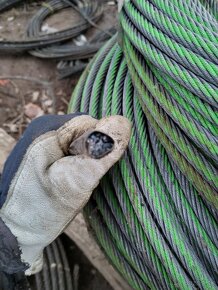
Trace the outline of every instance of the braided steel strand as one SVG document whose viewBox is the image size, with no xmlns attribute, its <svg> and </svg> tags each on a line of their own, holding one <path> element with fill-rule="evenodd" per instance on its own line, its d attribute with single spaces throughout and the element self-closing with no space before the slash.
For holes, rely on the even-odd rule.
<svg viewBox="0 0 218 290">
<path fill-rule="evenodd" d="M 122 212 L 117 219 L 120 226 L 124 234 L 128 235 L 128 239 L 129 239 L 131 243 L 133 248 L 138 252 L 140 256 L 147 264 L 150 270 L 161 283 L 165 289 L 174 289 L 175 287 L 167 272 L 153 248 L 152 245 L 144 232 L 142 227 L 137 217 L 134 213 L 134 210 L 129 199 L 121 176 L 118 167 L 113 172 L 113 182 L 119 202 L 118 206 L 122 209 Z M 133 236 L 130 235 L 128 231 L 127 233 L 123 228 L 125 224 L 129 227 L 133 234 Z M 121 220 L 122 214 L 123 212 L 123 217 Z"/>
<path fill-rule="evenodd" d="M 195 273 L 192 273 L 192 277 L 195 277 L 195 283 L 199 279 L 200 283 L 209 283 L 207 287 L 215 287 L 211 279 L 208 275 L 206 271 L 204 271 L 199 260 L 195 255 L 194 251 L 183 234 L 176 216 L 170 206 L 165 196 L 164 192 L 165 190 L 156 172 L 155 165 L 151 152 L 149 154 L 150 148 L 149 143 L 146 143 L 147 135 L 148 134 L 144 133 L 145 140 L 141 148 L 137 148 L 137 143 L 134 136 L 137 129 L 133 127 L 133 133 L 130 142 L 130 146 L 135 152 L 139 152 L 140 156 L 136 156 L 132 157 L 132 162 L 138 177 L 138 182 L 135 182 L 132 190 L 135 191 L 139 184 L 141 185 L 144 195 L 157 220 L 172 248 L 184 264 L 185 262 L 185 268 L 192 272 L 191 265 L 195 262 Z M 124 167 L 120 170 L 125 177 L 124 178 L 125 182 L 130 182 L 129 179 L 133 180 L 134 175 L 131 171 L 132 169 L 131 163 L 125 164 L 123 160 L 120 160 Z M 139 214 L 143 215 L 146 207 L 141 207 L 141 206 L 137 199 L 142 200 L 141 192 L 137 190 L 137 196 L 130 190 L 129 194 L 131 195 L 132 203 L 137 204 L 135 211 L 139 211 Z M 198 262 L 199 264 L 199 271 L 203 271 L 203 282 L 201 279 L 201 275 L 200 273 L 197 279 L 196 273 L 197 275 Z M 143 218 L 143 223 L 148 220 L 147 218 Z M 127 117 L 131 120 L 134 120 L 129 116 Z M 184 238 L 179 238 L 180 234 Z M 139 112 L 137 112 L 137 117 L 139 116 Z M 207 278 L 208 277 L 208 282 L 206 282 Z M 137 101 L 137 98 L 133 99 Z M 142 139 L 142 133 L 141 135 L 141 141 Z M 129 170 L 129 173 L 125 172 Z M 185 253 L 186 257 L 183 257 Z M 192 254 L 194 258 L 191 258 Z M 170 222 L 173 221 L 173 224 Z"/>
<path fill-rule="evenodd" d="M 122 60 L 123 55 L 122 51 L 119 46 L 118 46 L 110 63 L 109 70 L 108 68 L 107 76 L 105 82 L 103 93 L 102 112 L 102 116 L 106 116 L 110 115 L 111 106 L 113 90 L 114 90 L 114 84 L 116 80 L 116 75 Z"/>
<path fill-rule="evenodd" d="M 120 162 L 120 170 L 124 180 L 127 192 L 135 211 L 135 213 L 138 218 L 143 229 L 149 240 L 149 241 L 164 265 L 168 273 L 172 278 L 174 282 L 177 286 L 177 288 L 179 284 L 181 288 L 186 287 L 190 288 L 192 284 L 191 280 L 186 275 L 183 269 L 178 263 L 174 253 L 169 249 L 169 245 L 162 233 L 156 219 L 155 215 L 151 211 L 150 206 L 153 210 L 153 205 L 151 201 L 148 206 L 147 193 L 146 196 L 147 203 L 144 199 L 145 192 L 141 191 L 138 187 L 140 183 L 139 179 L 135 180 L 136 176 L 132 171 L 132 167 L 129 162 L 129 158 L 125 152 L 124 157 Z M 132 104 L 131 106 L 132 99 L 128 99 L 124 98 L 124 102 L 126 110 L 124 112 L 124 116 L 128 117 L 134 123 Z M 150 195 L 155 188 L 149 182 L 152 172 L 145 170 L 148 175 L 144 176 L 144 178 L 147 177 L 146 181 L 149 189 Z M 135 130 L 133 128 L 133 134 L 129 144 L 130 152 L 134 151 L 139 152 L 136 148 L 135 143 L 133 138 Z M 135 161 L 138 165 L 136 170 L 139 168 L 143 168 L 143 164 L 140 164 L 141 156 L 134 154 Z M 128 81 L 131 82 L 130 76 Z M 126 97 L 127 93 L 123 96 Z M 145 151 L 145 145 L 143 150 Z"/>
<path fill-rule="evenodd" d="M 123 12 L 120 17 L 121 24 L 125 34 L 129 39 L 136 49 L 139 50 L 142 55 L 160 70 L 174 79 L 193 93 L 197 95 L 204 100 L 213 106 L 218 107 L 217 103 L 218 97 L 218 88 L 214 85 L 206 81 L 202 78 L 191 72 L 187 70 L 182 66 L 162 52 L 159 48 L 157 48 L 152 44 L 141 34 L 139 32 L 124 12 Z"/>
<path fill-rule="evenodd" d="M 88 76 L 85 84 L 83 93 L 81 99 L 81 105 L 80 110 L 85 112 L 88 111 L 89 106 L 90 102 L 92 87 L 93 87 L 93 83 L 96 77 L 96 75 L 102 65 L 103 61 L 111 50 L 111 49 L 114 45 L 116 41 L 116 37 L 114 35 L 106 44 L 103 49 L 100 50 L 96 56 L 92 66 L 88 74 Z M 109 55 L 112 57 L 112 54 Z"/>
<path fill-rule="evenodd" d="M 104 224 L 102 222 L 102 217 L 95 211 L 95 207 L 91 201 L 87 204 L 87 205 L 85 209 L 86 218 L 89 222 L 89 223 L 92 227 L 100 245 L 106 253 L 109 253 L 109 256 L 108 256 L 112 263 L 118 270 L 123 276 L 125 276 L 130 285 L 135 289 L 140 290 L 145 290 L 150 288 L 141 280 L 141 279 L 137 274 L 131 267 L 127 262 L 125 259 L 117 249 L 116 245 L 108 230 Z"/>
<path fill-rule="evenodd" d="M 151 0 L 151 1 L 156 3 L 156 5 L 161 5 L 161 9 L 168 9 L 167 13 L 170 15 L 174 14 L 172 12 L 173 8 L 177 10 L 176 17 L 180 16 L 180 12 L 183 18 L 184 14 L 185 16 L 184 21 L 186 18 L 191 19 L 193 19 L 197 24 L 201 24 L 203 27 L 208 28 L 209 32 L 218 30 L 217 29 L 217 23 L 213 16 L 203 7 L 198 0 L 194 0 L 194 1 L 190 0 L 186 1 L 187 0 L 166 0 L 166 7 L 164 8 L 163 1 L 155 0 Z"/>
<path fill-rule="evenodd" d="M 160 85 L 158 81 L 152 72 L 149 65 L 139 56 L 141 55 L 136 55 L 134 51 L 131 46 L 131 44 L 127 42 L 129 53 L 130 51 L 134 64 L 135 62 L 135 67 L 139 74 L 142 81 L 151 93 L 153 97 L 166 112 L 183 130 L 198 146 L 202 148 L 203 152 L 207 155 L 213 158 L 217 159 L 218 150 L 217 146 L 218 142 L 217 137 L 212 135 L 197 122 L 191 118 L 187 120 L 187 115 L 182 108 L 172 101 L 171 95 L 167 93 L 164 87 Z M 213 148 L 213 150 L 210 149 Z"/>
<path fill-rule="evenodd" d="M 218 46 L 216 40 L 212 41 L 201 34 L 201 30 L 197 31 L 190 30 L 187 26 L 182 24 L 175 20 L 169 15 L 165 13 L 159 8 L 149 2 L 145 2 L 140 0 L 134 0 L 132 1 L 137 8 L 143 15 L 147 20 L 157 27 L 157 29 L 164 33 L 180 44 L 194 52 L 200 55 L 206 59 L 210 60 L 214 63 L 218 62 L 217 55 L 218 57 L 217 46 Z"/>
<path fill-rule="evenodd" d="M 170 103 L 173 103 L 173 105 L 177 106 L 178 110 L 180 110 L 191 119 L 191 122 L 195 122 L 195 126 L 200 126 L 202 127 L 201 131 L 205 129 L 207 130 L 205 131 L 214 136 L 215 138 L 218 134 L 218 127 L 213 120 L 217 119 L 217 123 L 218 121 L 217 114 L 210 109 L 212 108 L 205 108 L 204 104 L 198 102 L 198 108 L 196 111 L 197 104 L 193 104 L 193 102 L 194 96 L 190 96 L 190 97 L 192 101 L 190 102 L 188 98 L 186 99 L 183 98 L 184 94 L 182 94 L 182 89 L 179 91 L 175 88 L 171 86 L 170 85 L 164 78 L 154 67 L 148 63 L 146 63 L 149 67 L 153 74 L 153 75 L 156 79 L 156 83 L 160 84 L 162 89 L 166 92 L 167 96 L 169 99 Z M 208 111 L 212 118 L 206 116 Z M 200 110 L 199 109 L 200 106 Z"/>
<path fill-rule="evenodd" d="M 91 74 L 85 72 L 87 78 L 82 87 L 74 97 L 81 98 L 80 108 L 98 118 L 106 115 L 119 114 L 126 116 L 133 124 L 133 132 L 128 149 L 121 160 L 102 181 L 100 190 L 95 196 L 95 202 L 91 201 L 101 212 L 98 216 L 92 215 L 92 225 L 107 254 L 133 287 L 138 290 L 148 284 L 158 289 L 153 282 L 155 277 L 163 289 L 185 288 L 216 289 L 217 253 L 217 213 L 215 208 L 204 201 L 199 194 L 208 199 L 214 206 L 218 206 L 216 193 L 211 186 L 216 184 L 217 133 L 216 90 L 212 94 L 209 75 L 213 73 L 208 66 L 213 59 L 213 50 L 217 47 L 215 30 L 210 29 L 216 26 L 213 17 L 208 17 L 210 24 L 206 23 L 207 11 L 199 5 L 183 19 L 188 6 L 193 7 L 197 0 L 177 9 L 175 0 L 166 0 L 166 7 L 161 7 L 163 0 L 152 0 L 146 1 L 135 0 L 125 6 L 132 10 L 125 14 L 126 29 L 120 31 L 120 41 L 122 37 L 122 50 L 115 41 L 104 54 L 104 47 L 101 52 L 104 56 L 100 61 L 98 55 L 94 61 Z M 203 62 L 192 63 L 189 71 L 189 84 L 185 85 L 185 74 L 177 79 L 178 69 L 171 74 L 167 65 L 173 64 L 173 70 L 176 65 L 168 60 L 175 59 L 178 67 L 187 70 L 184 66 L 179 67 L 178 45 L 182 45 L 186 53 L 191 52 L 204 58 Z M 150 38 L 146 40 L 146 48 L 153 48 L 145 52 L 139 49 L 139 44 L 143 47 L 144 27 L 139 38 L 136 28 L 137 15 L 140 10 L 141 23 L 148 22 L 146 29 L 152 29 Z M 157 36 L 164 44 L 162 48 L 169 44 L 168 38 L 177 43 L 171 51 L 159 50 L 160 54 L 156 56 L 158 42 L 153 38 Z M 206 80 L 199 91 L 193 78 L 199 79 L 199 74 Z M 154 11 L 163 17 L 165 27 L 161 28 L 160 20 L 156 19 Z M 166 26 L 176 22 L 178 27 L 171 27 L 167 33 Z M 180 39 L 185 31 L 189 31 L 185 42 Z M 199 20 L 200 11 L 204 14 L 202 24 Z M 194 40 L 194 45 L 189 44 L 192 36 Z M 187 21 L 192 14 L 194 21 Z M 107 236 L 101 233 L 107 228 Z M 197 27 L 192 29 L 193 23 L 197 23 Z M 200 44 L 205 38 L 205 46 Z M 99 226 L 103 221 L 104 229 Z M 155 56 L 160 58 L 155 62 Z M 146 269 L 151 269 L 150 275 Z M 212 53 L 207 57 L 206 52 Z M 153 13 L 150 17 L 149 10 Z M 98 66 L 93 68 L 98 61 Z M 132 22 L 128 19 L 132 17 Z M 151 56 L 147 56 L 151 51 Z"/>
<path fill-rule="evenodd" d="M 171 285 L 171 283 L 165 271 L 158 263 L 159 263 L 156 257 L 156 254 L 154 254 L 151 247 L 150 253 L 146 258 L 149 264 L 149 268 L 150 268 L 152 272 L 153 267 L 154 269 L 159 269 L 158 273 L 156 273 L 156 275 L 161 281 L 162 279 L 162 283 L 166 284 L 166 281 L 168 281 L 168 284 Z M 132 99 L 133 95 L 133 90 L 129 74 L 127 74 L 125 78 L 124 86 L 123 91 L 123 104 L 124 110 L 125 112 L 125 108 L 129 107 L 127 104 L 126 100 L 131 99 Z M 125 190 L 124 186 L 121 186 L 121 177 L 120 179 L 118 178 L 119 174 L 119 170 L 116 170 L 116 174 L 112 172 L 114 184 L 117 194 L 117 198 L 119 199 L 121 207 L 128 202 L 125 198 L 125 203 L 119 198 L 124 195 L 121 193 Z M 116 94 L 113 94 L 113 98 L 112 102 L 113 106 L 113 114 L 119 114 L 123 111 L 122 110 L 120 106 L 120 96 Z M 134 231 L 134 236 L 138 238 L 137 241 L 136 245 L 140 245 L 143 241 L 147 240 L 146 236 L 140 236 L 139 238 L 139 232 L 143 233 L 142 228 L 141 231 L 139 229 L 140 225 L 136 219 L 134 219 L 136 224 L 138 224 L 137 229 L 134 225 L 133 227 Z M 126 211 L 124 206 L 125 216 L 129 217 L 127 223 L 133 225 L 130 216 L 134 216 L 130 214 L 130 203 L 129 203 L 128 210 Z M 150 247 L 150 245 L 148 241 L 145 247 L 141 245 L 142 249 L 140 249 L 141 254 L 142 253 L 147 252 Z M 105 197 L 108 201 L 108 194 L 105 194 Z M 106 191 L 108 184 L 106 185 L 105 183 L 105 191 Z M 163 289 L 165 289 L 169 288 L 165 285 Z M 123 61 L 123 65 L 126 65 L 126 62 Z M 120 191 L 120 188 L 122 188 L 122 191 Z M 154 265 L 156 265 L 156 267 L 154 268 Z M 104 96 L 107 98 L 107 95 Z M 119 194 L 117 193 L 120 192 Z"/>
<path fill-rule="evenodd" d="M 100 194 L 96 194 L 95 199 L 96 197 L 96 202 L 106 224 L 110 232 L 114 239 L 118 249 L 132 267 L 141 278 L 144 282 L 146 284 L 152 289 L 162 289 L 163 286 L 161 284 L 149 269 L 144 260 L 138 254 L 122 233 L 119 228 L 116 221 L 111 213 L 110 209 L 107 204 L 106 200 L 103 197 L 102 191 Z M 104 194 L 107 194 L 107 188 Z"/>
<path fill-rule="evenodd" d="M 210 14 L 211 12 L 214 16 L 217 21 L 218 19 L 218 2 L 215 0 L 201 0 L 202 4 L 206 7 L 207 11 L 208 9 Z"/>
<path fill-rule="evenodd" d="M 176 283 L 174 283 L 175 279 L 171 278 L 171 274 L 167 272 L 165 267 L 158 255 L 154 249 L 141 225 L 139 220 L 134 213 L 134 209 L 132 206 L 131 201 L 128 196 L 122 177 L 119 172 L 119 168 L 118 166 L 113 170 L 112 175 L 113 183 L 118 201 L 119 202 L 118 206 L 121 208 L 122 212 L 119 216 L 118 222 L 119 222 L 121 228 L 123 228 L 125 224 L 129 227 L 133 234 L 132 238 L 129 233 L 128 237 L 132 245 L 139 254 L 146 262 L 150 270 L 157 278 L 162 284 L 164 289 L 172 289 L 177 288 Z M 122 217 L 123 212 L 123 219 L 119 219 Z M 122 231 L 125 233 L 125 230 Z"/>
<path fill-rule="evenodd" d="M 202 227 L 199 221 L 194 214 L 194 212 L 185 198 L 182 190 L 180 187 L 178 182 L 173 174 L 172 168 L 170 168 L 170 164 L 166 152 L 161 144 L 155 135 L 153 130 L 149 125 L 149 134 L 153 150 L 159 169 L 170 194 L 168 198 L 170 203 L 174 203 L 175 207 L 174 211 L 180 216 L 181 220 L 181 224 L 192 246 L 192 247 L 196 248 L 197 253 L 200 259 L 204 262 L 204 266 L 208 271 L 214 278 L 217 283 L 218 272 L 214 273 L 214 269 L 218 269 L 218 250 L 216 246 L 210 239 L 207 234 Z"/>
<path fill-rule="evenodd" d="M 200 155 L 201 157 L 198 161 L 193 159 L 193 158 L 196 154 L 196 149 L 192 145 L 180 131 L 178 127 L 176 127 L 163 111 L 157 104 L 153 99 L 151 95 L 146 90 L 146 88 L 141 85 L 141 89 L 143 90 L 143 99 L 142 101 L 146 104 L 146 108 L 148 108 L 152 115 L 156 120 L 158 123 L 160 127 L 166 134 L 170 139 L 172 143 L 176 146 L 177 149 L 184 153 L 184 157 L 187 158 L 190 163 L 194 164 L 195 168 L 197 168 L 201 171 L 202 168 L 206 167 L 206 172 L 210 167 L 211 169 L 211 173 L 208 172 L 208 177 L 210 181 L 212 179 L 211 178 L 214 174 L 214 182 L 216 179 L 216 170 L 211 167 L 211 166 L 204 157 Z M 179 138 L 180 142 L 178 145 L 176 142 Z M 143 80 L 145 80 L 146 75 L 142 75 L 144 76 Z M 156 93 L 156 95 L 159 91 L 155 90 Z M 204 166 L 205 163 L 208 166 Z M 139 65 L 139 63 L 137 67 L 138 69 Z M 137 75 L 137 71 L 135 75 L 136 76 Z M 160 117 L 163 115 L 165 117 Z M 194 151 L 191 153 L 192 149 Z M 169 130 L 166 128 L 170 128 Z M 199 157 L 198 155 L 197 153 L 197 157 Z M 142 71 L 139 72 L 142 73 Z M 184 145 L 183 143 L 184 140 Z M 190 152 L 188 151 L 191 150 Z M 202 161 L 199 160 L 201 159 Z"/>
<path fill-rule="evenodd" d="M 202 191 L 209 201 L 218 209 L 218 197 L 216 193 L 202 178 L 202 177 L 186 160 L 187 156 L 185 155 L 188 154 L 191 159 L 195 162 L 195 166 L 197 165 L 196 161 L 199 162 L 199 161 L 193 159 L 195 156 L 189 153 L 190 148 L 187 148 L 186 145 L 180 146 L 184 136 L 176 143 L 175 140 L 178 141 L 173 135 L 169 140 L 167 136 L 173 132 L 167 129 L 172 127 L 168 125 L 162 126 L 165 122 L 165 118 L 161 118 L 158 123 L 155 119 L 162 117 L 159 114 L 161 109 L 159 107 L 157 111 L 155 106 L 152 106 L 152 109 L 148 110 L 147 107 L 153 104 L 152 99 L 149 99 L 150 94 L 147 93 L 144 86 L 141 81 L 139 77 L 134 77 L 138 75 L 137 71 L 134 68 L 128 55 L 125 53 L 126 58 L 129 69 L 133 77 L 135 86 L 139 92 L 139 96 L 141 100 L 141 105 L 146 113 L 147 118 L 148 118 L 150 123 L 156 128 L 155 132 L 156 132 L 161 140 L 162 145 L 164 141 L 164 146 L 169 154 L 173 155 L 174 159 L 177 163 L 177 164 L 184 174 L 186 174 L 189 179 L 199 191 L 201 193 Z M 179 145 L 181 150 L 186 150 L 186 153 L 184 153 L 184 156 L 180 154 L 178 150 L 174 147 L 175 144 L 177 148 Z M 202 170 L 207 170 L 207 168 L 199 166 L 199 170 L 203 172 Z M 154 114 L 156 110 L 156 113 L 154 117 L 152 117 L 151 113 Z M 144 99 L 146 102 L 146 107 L 143 101 Z M 164 132 L 168 132 L 166 136 Z M 199 158 L 199 154 L 195 157 Z M 171 142 L 174 142 L 174 145 L 173 146 Z M 174 132 L 176 134 L 178 130 Z M 124 51 L 126 49 L 124 46 Z M 169 123 L 172 124 L 172 122 Z"/>
<path fill-rule="evenodd" d="M 216 44 L 218 35 L 217 33 L 217 29 L 211 29 L 204 25 L 206 24 L 207 26 L 207 22 L 205 23 L 199 19 L 202 19 L 199 17 L 193 17 L 189 15 L 185 12 L 181 10 L 178 6 L 173 4 L 171 0 L 151 0 L 152 4 L 158 9 L 161 11 L 171 19 L 175 21 L 183 27 L 185 27 L 189 30 L 198 35 L 204 39 L 206 39 Z"/>
<path fill-rule="evenodd" d="M 90 100 L 89 109 L 90 114 L 93 116 L 99 117 L 100 115 L 98 111 L 99 107 L 99 103 L 101 103 L 98 98 L 98 97 L 100 94 L 98 93 L 102 90 L 102 86 L 106 77 L 107 73 L 110 63 L 111 59 L 113 56 L 116 50 L 116 48 L 114 45 L 108 54 L 107 54 L 98 71 L 92 88 Z"/>
<path fill-rule="evenodd" d="M 193 205 L 193 209 L 197 211 L 196 212 L 200 211 L 200 208 L 203 207 L 206 215 L 205 220 L 207 224 L 208 220 L 211 222 L 212 231 L 214 236 L 214 233 L 218 234 L 215 230 L 217 227 L 218 216 L 218 212 L 216 208 L 215 208 L 201 195 L 199 195 L 199 193 L 189 181 L 187 178 L 180 170 L 177 166 L 172 159 L 170 155 L 168 155 L 171 164 L 174 172 L 176 176 L 180 176 L 177 179 L 181 184 L 182 189 L 184 186 L 189 195 L 191 194 L 191 201 L 192 199 L 194 203 Z M 209 225 L 207 225 L 205 229 L 205 230 L 209 231 Z M 202 219 L 200 223 L 203 223 Z M 215 244 L 218 240 L 217 238 Z M 198 197 L 197 199 L 194 197 Z"/>
<path fill-rule="evenodd" d="M 175 81 L 171 78 L 159 71 L 153 66 L 149 66 L 159 81 L 160 82 L 162 83 L 166 90 L 168 88 L 171 93 L 174 89 L 176 92 L 182 99 L 193 107 L 193 109 L 203 115 L 203 118 L 205 118 L 212 123 L 214 127 L 218 128 L 218 114 L 216 108 L 214 108 L 210 105 L 203 101 L 196 95 L 192 93 Z"/>
<path fill-rule="evenodd" d="M 217 85 L 218 77 L 218 66 L 198 54 L 193 52 L 190 48 L 185 47 L 176 41 L 172 39 L 172 36 L 169 37 L 150 22 L 143 15 L 132 3 L 128 2 L 124 6 L 124 11 L 128 17 L 138 30 L 148 41 L 161 50 L 170 58 L 174 60 L 179 64 L 186 68 L 188 72 L 191 71 L 200 77 L 212 84 Z"/>
</svg>

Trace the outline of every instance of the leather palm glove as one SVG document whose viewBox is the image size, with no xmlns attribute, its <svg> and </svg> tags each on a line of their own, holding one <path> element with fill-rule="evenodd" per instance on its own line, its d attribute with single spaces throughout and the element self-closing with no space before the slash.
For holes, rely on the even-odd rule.
<svg viewBox="0 0 218 290">
<path fill-rule="evenodd" d="M 87 115 L 70 114 L 62 116 L 44 116 L 34 120 L 26 130 L 23 136 L 17 144 L 6 161 L 2 176 L 2 182 L 0 190 L 0 270 L 9 274 L 18 273 L 24 270 L 26 275 L 31 275 L 41 270 L 43 265 L 43 249 L 57 237 L 84 206 L 88 201 L 94 189 L 98 184 L 100 180 L 115 162 L 119 160 L 127 146 L 130 136 L 131 127 L 129 122 L 126 118 L 119 116 L 114 116 L 102 119 L 99 121 Z M 68 154 L 69 145 L 75 140 L 90 129 L 107 134 L 114 140 L 113 150 L 107 155 L 98 160 L 83 154 L 72 156 Z"/>
</svg>

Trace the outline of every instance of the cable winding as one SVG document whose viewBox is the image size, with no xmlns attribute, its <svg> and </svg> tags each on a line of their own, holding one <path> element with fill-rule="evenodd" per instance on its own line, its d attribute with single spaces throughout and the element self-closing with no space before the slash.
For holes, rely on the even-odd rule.
<svg viewBox="0 0 218 290">
<path fill-rule="evenodd" d="M 217 289 L 218 275 L 217 211 L 218 207 L 217 184 L 217 99 L 218 95 L 217 86 L 218 69 L 217 62 L 217 34 L 215 18 L 200 1 L 186 1 L 182 7 L 180 1 L 162 1 L 155 0 L 149 1 L 134 0 L 126 1 L 120 15 L 120 31 L 118 37 L 119 45 L 114 37 L 96 55 L 82 76 L 72 96 L 68 112 L 77 111 L 86 112 L 97 118 L 115 114 L 126 116 L 133 124 L 132 134 L 128 149 L 119 163 L 114 166 L 103 180 L 85 209 L 85 214 L 100 244 L 113 264 L 134 289 Z M 195 28 L 191 29 L 194 22 Z"/>
<path fill-rule="evenodd" d="M 78 111 L 86 112 L 97 118 L 117 114 L 125 116 L 132 122 L 133 127 L 131 139 L 128 148 L 123 157 L 102 180 L 84 211 L 99 243 L 113 264 L 134 289 L 218 289 L 218 207 L 217 152 L 218 120 L 217 116 L 218 78 L 217 54 L 218 40 L 218 24 L 216 20 L 216 6 L 213 1 L 201 0 L 166 0 L 132 0 L 125 2 L 120 15 L 120 27 L 118 35 L 110 40 L 93 59 L 81 77 L 71 99 L 68 112 Z"/>
<path fill-rule="evenodd" d="M 52 243 L 46 247 L 44 255 L 44 262 L 42 271 L 34 275 L 29 277 L 29 281 L 32 289 L 41 290 L 43 289 L 48 290 L 73 290 L 72 273 L 71 275 L 69 263 L 67 259 L 66 253 L 64 249 L 64 246 L 60 238 L 58 238 Z"/>
</svg>

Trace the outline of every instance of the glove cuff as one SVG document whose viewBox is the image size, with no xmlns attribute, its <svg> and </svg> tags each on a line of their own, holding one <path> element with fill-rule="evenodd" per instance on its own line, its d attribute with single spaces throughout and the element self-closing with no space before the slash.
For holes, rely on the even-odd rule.
<svg viewBox="0 0 218 290">
<path fill-rule="evenodd" d="M 43 252 L 41 252 L 41 253 L 36 261 L 31 264 L 30 268 L 29 268 L 25 271 L 25 275 L 28 276 L 33 275 L 41 271 L 43 267 Z"/>
<path fill-rule="evenodd" d="M 6 225 L 0 217 L 0 267 L 0 271 L 10 274 L 16 273 L 24 271 L 29 268 L 29 265 L 21 261 L 21 251 L 18 245 L 17 239 Z"/>
</svg>

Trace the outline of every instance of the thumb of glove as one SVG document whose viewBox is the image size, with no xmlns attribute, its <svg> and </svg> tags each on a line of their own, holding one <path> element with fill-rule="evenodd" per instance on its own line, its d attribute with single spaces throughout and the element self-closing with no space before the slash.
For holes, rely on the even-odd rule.
<svg viewBox="0 0 218 290">
<path fill-rule="evenodd" d="M 58 160 L 50 166 L 48 173 L 51 183 L 55 189 L 57 195 L 60 202 L 67 207 L 71 207 L 72 218 L 82 209 L 89 199 L 94 188 L 96 188 L 100 180 L 106 173 L 122 156 L 128 144 L 131 132 L 131 126 L 129 121 L 125 117 L 119 116 L 110 116 L 112 117 L 104 118 L 97 122 L 94 130 L 106 134 L 114 140 L 114 146 L 112 151 L 107 155 L 98 160 L 84 154 L 73 156 L 68 156 Z M 62 136 L 61 132 L 58 132 L 59 136 L 58 137 Z"/>
</svg>

